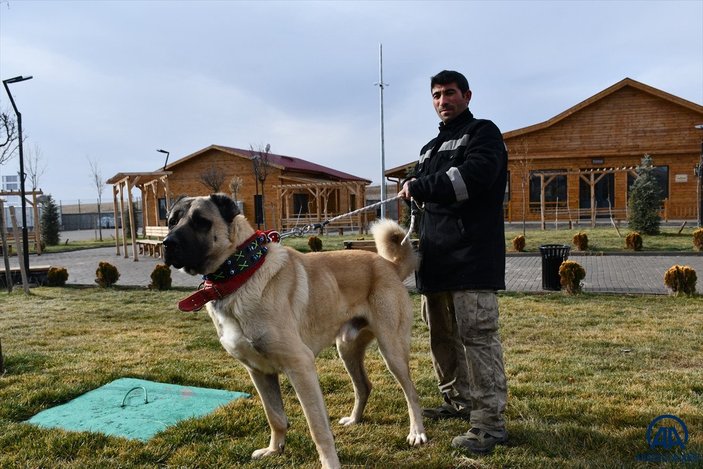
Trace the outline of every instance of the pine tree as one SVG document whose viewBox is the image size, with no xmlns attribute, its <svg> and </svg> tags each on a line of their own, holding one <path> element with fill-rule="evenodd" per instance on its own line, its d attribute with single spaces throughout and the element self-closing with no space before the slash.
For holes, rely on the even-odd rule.
<svg viewBox="0 0 703 469">
<path fill-rule="evenodd" d="M 661 220 L 659 213 L 663 200 L 663 194 L 659 184 L 653 173 L 653 163 L 652 158 L 648 155 L 644 155 L 641 161 L 641 165 L 637 169 L 638 177 L 631 187 L 628 204 L 629 206 L 629 212 L 628 221 L 630 229 L 649 235 L 658 234 L 660 231 L 660 224 Z"/>
<path fill-rule="evenodd" d="M 41 220 L 41 235 L 43 243 L 48 246 L 51 246 L 59 244 L 59 235 L 60 221 L 58 208 L 51 195 L 48 195 L 42 211 Z"/>
</svg>

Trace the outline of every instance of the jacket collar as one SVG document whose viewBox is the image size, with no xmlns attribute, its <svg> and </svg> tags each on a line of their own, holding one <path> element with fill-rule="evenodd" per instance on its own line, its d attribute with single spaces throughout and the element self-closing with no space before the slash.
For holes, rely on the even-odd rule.
<svg viewBox="0 0 703 469">
<path fill-rule="evenodd" d="M 463 125 L 473 119 L 473 115 L 468 108 L 466 110 L 447 123 L 443 122 L 440 122 L 439 127 L 439 132 L 447 131 L 451 131 L 455 130 Z"/>
</svg>

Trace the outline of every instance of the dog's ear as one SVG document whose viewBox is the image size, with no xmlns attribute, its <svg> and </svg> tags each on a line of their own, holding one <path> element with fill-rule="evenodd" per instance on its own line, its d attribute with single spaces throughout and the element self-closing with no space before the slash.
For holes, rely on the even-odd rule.
<svg viewBox="0 0 703 469">
<path fill-rule="evenodd" d="M 227 223 L 227 224 L 231 224 L 234 219 L 237 215 L 241 213 L 239 209 L 234 200 L 224 194 L 218 193 L 210 195 L 210 199 L 217 207 L 222 217 Z"/>
</svg>

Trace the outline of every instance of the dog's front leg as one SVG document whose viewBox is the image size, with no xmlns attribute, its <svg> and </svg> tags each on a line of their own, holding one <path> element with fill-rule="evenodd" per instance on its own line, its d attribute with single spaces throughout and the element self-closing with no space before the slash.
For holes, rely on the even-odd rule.
<svg viewBox="0 0 703 469">
<path fill-rule="evenodd" d="M 290 360 L 285 371 L 295 390 L 305 415 L 314 442 L 315 442 L 323 469 L 336 469 L 341 467 L 336 450 L 327 412 L 315 367 L 313 354 L 307 347 L 301 346 L 305 350 L 296 354 L 296 360 Z"/>
<path fill-rule="evenodd" d="M 246 367 L 257 390 L 262 401 L 267 419 L 271 430 L 270 442 L 268 447 L 256 450 L 252 454 L 252 458 L 256 459 L 261 458 L 275 454 L 279 454 L 283 453 L 285 445 L 285 438 L 288 426 L 288 423 L 283 406 L 278 375 L 274 374 L 265 374 L 250 368 Z"/>
</svg>

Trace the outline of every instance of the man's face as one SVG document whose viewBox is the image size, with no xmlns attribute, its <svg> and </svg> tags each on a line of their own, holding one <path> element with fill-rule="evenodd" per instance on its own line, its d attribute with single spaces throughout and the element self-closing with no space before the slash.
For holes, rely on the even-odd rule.
<svg viewBox="0 0 703 469">
<path fill-rule="evenodd" d="M 433 104 L 436 111 L 442 122 L 447 123 L 467 109 L 471 96 L 471 91 L 467 90 L 463 95 L 455 82 L 447 85 L 436 84 L 432 89 Z"/>
</svg>

